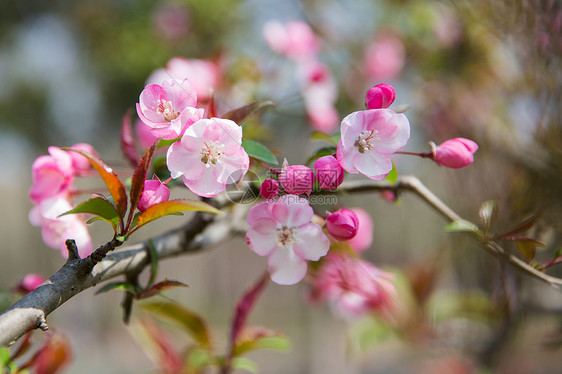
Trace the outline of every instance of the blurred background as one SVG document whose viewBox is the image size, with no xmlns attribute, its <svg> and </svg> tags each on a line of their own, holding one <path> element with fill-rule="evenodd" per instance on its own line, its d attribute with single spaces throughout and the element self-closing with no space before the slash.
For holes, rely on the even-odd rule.
<svg viewBox="0 0 562 374">
<path fill-rule="evenodd" d="M 392 108 L 406 109 L 412 131 L 406 151 L 429 152 L 428 140 L 438 144 L 452 137 L 466 137 L 480 144 L 474 163 L 461 171 L 442 168 L 426 160 L 396 154 L 393 159 L 400 175 L 413 174 L 462 216 L 476 223 L 481 202 L 496 199 L 499 209 L 494 229 L 504 233 L 535 214 L 540 217 L 527 234 L 545 243 L 531 260 L 542 265 L 562 249 L 562 69 L 562 7 L 558 1 L 423 1 L 313 0 L 289 1 L 255 0 L 115 1 L 4 1 L 0 15 L 0 207 L 0 289 L 9 290 L 28 272 L 50 277 L 65 261 L 42 242 L 40 230 L 28 222 L 31 163 L 51 145 L 68 146 L 80 142 L 90 143 L 109 164 L 126 175 L 127 165 L 118 146 L 122 115 L 135 104 L 150 74 L 176 56 L 210 60 L 221 70 L 215 96 L 219 114 L 256 100 L 272 100 L 276 106 L 245 122 L 245 135 L 260 141 L 294 164 L 304 163 L 322 144 L 308 139 L 314 130 L 299 74 L 293 61 L 272 51 L 261 34 L 266 21 L 306 21 L 320 40 L 319 59 L 329 70 L 336 84 L 334 104 L 339 119 L 364 107 L 365 90 L 379 83 L 392 83 L 398 96 Z M 443 233 L 444 220 L 415 196 L 404 194 L 393 204 L 373 193 L 338 198 L 337 206 L 368 209 L 374 223 L 374 242 L 364 258 L 396 274 L 401 312 L 409 317 L 400 323 L 368 317 L 351 323 L 338 320 L 326 306 L 309 306 L 304 285 L 285 287 L 269 284 L 249 323 L 284 332 L 293 346 L 288 352 L 263 351 L 249 355 L 268 373 L 559 373 L 562 354 L 562 296 L 560 291 L 527 276 L 481 250 L 479 246 L 461 234 Z M 125 373 L 156 372 L 158 368 L 132 330 L 141 311 L 134 310 L 132 328 L 121 323 L 120 291 L 94 296 L 95 288 L 75 297 L 49 317 L 50 328 L 69 337 L 73 359 L 66 373 Z M 191 287 L 169 291 L 166 295 L 206 317 L 215 331 L 217 350 L 225 349 L 232 308 L 244 290 L 262 274 L 267 259 L 257 257 L 239 237 L 204 252 L 161 263 L 160 276 L 185 282 Z M 190 216 L 165 218 L 133 239 L 137 242 L 187 221 Z M 99 223 L 91 228 L 95 248 L 109 240 L 112 232 Z M 180 351 L 188 345 L 190 339 L 169 330 Z M 173 196 L 189 196 L 187 189 L 174 189 Z M 506 249 L 521 256 L 513 243 L 504 243 Z M 562 277 L 562 271 L 553 266 L 548 272 Z M 4 304 L 14 297 L 3 293 Z M 100 186 L 94 179 L 83 184 Z"/>
</svg>

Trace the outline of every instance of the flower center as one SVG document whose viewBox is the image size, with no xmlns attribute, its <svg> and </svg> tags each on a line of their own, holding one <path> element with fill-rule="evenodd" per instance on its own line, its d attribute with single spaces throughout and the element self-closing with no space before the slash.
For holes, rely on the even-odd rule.
<svg viewBox="0 0 562 374">
<path fill-rule="evenodd" d="M 373 130 L 369 131 L 365 130 L 360 133 L 358 138 L 354 144 L 358 148 L 360 153 L 370 152 L 374 147 L 374 143 L 381 140 L 378 134 L 378 130 Z"/>
<path fill-rule="evenodd" d="M 205 163 L 208 169 L 211 165 L 216 165 L 218 161 L 224 153 L 225 144 L 221 144 L 217 141 L 209 141 L 204 143 L 204 147 L 201 148 L 200 152 L 202 156 L 201 162 Z"/>
<path fill-rule="evenodd" d="M 297 230 L 294 228 L 289 228 L 286 226 L 281 227 L 283 228 L 277 228 L 277 245 L 283 247 L 287 247 L 291 246 L 296 243 L 297 239 L 296 240 Z"/>
<path fill-rule="evenodd" d="M 158 114 L 162 114 L 164 118 L 167 122 L 170 122 L 175 119 L 179 116 L 180 112 L 174 111 L 173 109 L 172 102 L 167 100 L 161 100 L 161 99 L 157 101 L 158 106 L 156 110 Z"/>
</svg>

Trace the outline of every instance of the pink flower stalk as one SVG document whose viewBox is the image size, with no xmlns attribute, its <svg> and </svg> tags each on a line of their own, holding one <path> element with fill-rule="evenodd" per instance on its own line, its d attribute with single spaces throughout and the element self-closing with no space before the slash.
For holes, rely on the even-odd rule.
<svg viewBox="0 0 562 374">
<path fill-rule="evenodd" d="M 68 152 L 66 152 L 57 147 L 52 146 L 48 148 L 49 154 L 40 156 L 32 163 L 32 184 L 29 194 L 32 201 L 37 204 L 44 200 L 66 194 L 70 190 L 73 179 L 74 172 L 72 159 Z"/>
<path fill-rule="evenodd" d="M 62 197 L 57 197 L 43 200 L 30 211 L 29 215 L 29 219 L 33 226 L 41 226 L 42 239 L 49 247 L 60 250 L 61 254 L 64 258 L 68 258 L 68 253 L 65 243 L 66 239 L 75 239 L 79 253 L 82 258 L 88 256 L 92 251 L 92 245 L 91 238 L 85 223 L 80 219 L 78 215 L 73 214 L 61 216 L 60 215 L 72 209 L 72 207 L 68 200 Z"/>
<path fill-rule="evenodd" d="M 46 280 L 47 279 L 40 275 L 32 273 L 25 275 L 18 285 L 16 285 L 15 290 L 25 293 L 29 293 L 30 292 L 46 281 Z"/>
<path fill-rule="evenodd" d="M 370 215 L 364 210 L 360 208 L 350 208 L 355 214 L 357 218 L 359 223 L 357 229 L 356 235 L 352 238 L 347 241 L 347 244 L 357 253 L 361 253 L 370 248 L 373 240 L 373 233 L 374 225 Z"/>
<path fill-rule="evenodd" d="M 454 138 L 446 141 L 434 149 L 434 159 L 439 165 L 456 169 L 462 168 L 471 164 L 474 159 L 473 154 L 478 150 L 478 146 L 474 141 L 463 138 Z"/>
<path fill-rule="evenodd" d="M 395 288 L 392 283 L 393 275 L 380 269 L 368 262 L 347 256 L 343 257 L 335 254 L 328 255 L 313 279 L 311 295 L 313 301 L 328 302 L 333 312 L 345 320 L 352 320 L 372 312 L 378 311 L 387 312 L 392 306 L 392 301 L 396 294 Z"/>
<path fill-rule="evenodd" d="M 351 210 L 347 209 L 341 209 L 333 213 L 327 213 L 326 220 L 326 227 L 328 232 L 334 239 L 342 241 L 348 240 L 356 236 L 358 229 L 359 224 L 359 220 L 355 213 Z"/>
<path fill-rule="evenodd" d="M 75 175 L 89 175 L 93 168 L 91 164 L 87 158 L 80 154 L 76 152 L 68 152 L 72 160 L 72 165 Z M 89 144 L 85 143 L 77 143 L 70 148 L 78 149 L 86 152 L 92 155 L 97 156 L 97 154 L 93 147 Z"/>
<path fill-rule="evenodd" d="M 328 155 L 329 156 L 324 156 L 317 159 L 314 164 L 314 168 L 316 172 L 316 176 L 321 189 L 322 188 L 330 190 L 334 190 L 338 188 L 342 183 L 344 179 L 345 173 L 343 169 L 337 160 L 334 156 Z"/>
<path fill-rule="evenodd" d="M 214 62 L 209 60 L 195 59 L 189 59 L 181 57 L 174 57 L 168 61 L 165 68 L 155 70 L 147 80 L 147 84 L 162 84 L 165 80 L 173 79 L 178 82 L 182 82 L 184 79 L 189 78 L 197 94 L 197 99 L 201 101 L 205 101 L 209 99 L 211 92 L 218 87 L 221 77 L 221 72 L 219 66 Z"/>
<path fill-rule="evenodd" d="M 227 184 L 231 184 L 241 179 L 249 169 L 249 156 L 241 145 L 242 139 L 242 127 L 230 120 L 219 118 L 213 118 L 199 120 L 186 130 L 180 141 L 176 142 L 167 150 L 167 165 L 173 178 L 183 177 L 184 184 L 195 194 L 205 197 L 211 197 L 223 192 L 226 188 Z"/>
<path fill-rule="evenodd" d="M 204 116 L 204 109 L 196 109 L 197 99 L 197 93 L 188 78 L 179 83 L 173 80 L 163 81 L 162 86 L 155 84 L 151 84 L 147 85 L 140 95 L 139 103 L 137 103 L 137 112 L 140 119 L 152 129 L 151 131 L 154 136 L 161 137 L 165 139 L 173 139 L 181 136 L 185 131 L 185 129 Z"/>
<path fill-rule="evenodd" d="M 314 172 L 306 166 L 302 165 L 297 165 L 289 166 L 287 161 L 285 158 L 279 177 L 279 182 L 287 194 L 299 195 L 305 193 L 310 196 L 315 179 Z"/>
<path fill-rule="evenodd" d="M 404 65 L 406 55 L 404 45 L 400 39 L 393 35 L 386 34 L 378 36 L 372 44 L 368 48 L 365 54 L 365 66 L 368 76 L 375 81 L 388 81 L 397 77 Z"/>
<path fill-rule="evenodd" d="M 390 109 L 372 109 L 352 113 L 343 119 L 341 126 L 341 138 L 337 147 L 337 159 L 341 166 L 350 173 L 361 173 L 371 179 L 377 180 L 384 179 L 392 169 L 392 163 L 389 156 L 404 146 L 409 138 L 410 132 L 409 122 L 405 114 L 398 114 Z"/>
<path fill-rule="evenodd" d="M 315 56 L 318 51 L 320 44 L 309 25 L 301 21 L 293 21 L 283 24 L 275 19 L 267 22 L 264 26 L 262 31 L 264 39 L 272 50 L 287 57 L 297 60 L 309 59 Z"/>
<path fill-rule="evenodd" d="M 275 202 L 267 201 L 257 204 L 248 211 L 247 220 L 250 227 L 246 235 L 246 240 L 251 250 L 261 256 L 268 256 L 268 270 L 273 281 L 282 285 L 294 285 L 303 279 L 307 271 L 307 260 L 317 261 L 328 253 L 330 243 L 319 224 L 311 223 L 313 211 L 307 200 L 296 196 L 284 195 Z"/>
<path fill-rule="evenodd" d="M 278 195 L 279 191 L 279 182 L 274 179 L 268 178 L 263 181 L 260 187 L 260 194 L 264 199 L 269 200 L 273 199 Z"/>
<path fill-rule="evenodd" d="M 368 90 L 366 96 L 366 101 L 365 99 L 367 109 L 376 109 L 387 108 L 394 102 L 395 98 L 395 90 L 391 85 L 382 83 L 375 86 Z"/>
<path fill-rule="evenodd" d="M 153 205 L 163 202 L 168 201 L 170 197 L 170 192 L 169 188 L 156 177 L 154 179 L 145 181 L 143 191 L 140 199 L 138 203 L 137 207 L 139 211 L 143 212 Z"/>
</svg>

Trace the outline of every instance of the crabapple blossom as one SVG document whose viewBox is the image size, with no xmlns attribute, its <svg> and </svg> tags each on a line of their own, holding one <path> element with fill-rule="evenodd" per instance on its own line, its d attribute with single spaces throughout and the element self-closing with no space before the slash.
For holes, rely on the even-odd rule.
<svg viewBox="0 0 562 374">
<path fill-rule="evenodd" d="M 350 173 L 361 173 L 371 179 L 377 180 L 384 179 L 392 169 L 392 163 L 389 156 L 404 146 L 409 138 L 410 132 L 409 122 L 405 114 L 398 114 L 390 109 L 373 109 L 351 113 L 345 117 L 341 124 L 341 138 L 337 147 L 337 159 L 341 166 Z"/>
<path fill-rule="evenodd" d="M 357 217 L 359 223 L 357 229 L 356 235 L 352 238 L 347 241 L 347 244 L 357 253 L 361 253 L 368 249 L 371 245 L 373 240 L 373 230 L 374 226 L 373 222 L 369 213 L 362 209 L 354 207 L 349 209 L 354 212 Z"/>
<path fill-rule="evenodd" d="M 331 155 L 327 155 L 329 156 L 324 156 L 317 159 L 314 164 L 314 168 L 316 172 L 316 175 L 320 188 L 324 188 L 329 190 L 333 190 L 337 189 L 339 185 L 343 182 L 345 173 L 343 169 L 335 157 Z"/>
<path fill-rule="evenodd" d="M 80 219 L 78 215 L 73 214 L 61 216 L 64 213 L 70 211 L 72 207 L 69 201 L 62 196 L 43 200 L 37 205 L 33 207 L 29 214 L 29 219 L 33 226 L 41 226 L 42 239 L 49 247 L 60 250 L 61 254 L 65 259 L 68 255 L 67 248 L 64 242 L 68 239 L 75 239 L 81 257 L 88 256 L 92 251 L 92 245 L 91 238 L 85 223 Z"/>
<path fill-rule="evenodd" d="M 278 195 L 279 191 L 279 184 L 277 180 L 270 178 L 266 178 L 260 187 L 260 194 L 264 199 L 269 200 L 274 198 Z"/>
<path fill-rule="evenodd" d="M 471 164 L 474 159 L 473 154 L 478 150 L 478 146 L 474 141 L 463 138 L 454 138 L 446 141 L 434 148 L 434 159 L 439 165 L 455 169 L 462 168 Z"/>
<path fill-rule="evenodd" d="M 164 81 L 162 85 L 154 84 L 147 85 L 141 93 L 136 107 L 139 118 L 150 127 L 153 135 L 165 139 L 173 139 L 179 137 L 184 133 L 185 129 L 204 116 L 204 109 L 196 109 L 197 99 L 197 94 L 190 80 L 186 78 L 180 83 L 173 80 Z"/>
<path fill-rule="evenodd" d="M 151 206 L 163 202 L 168 201 L 170 196 L 170 192 L 169 188 L 156 177 L 155 179 L 145 181 L 143 191 L 139 201 L 137 207 L 139 211 L 143 212 Z"/>
<path fill-rule="evenodd" d="M 365 102 L 367 109 L 376 109 L 387 108 L 394 102 L 395 98 L 395 91 L 393 87 L 388 84 L 383 83 L 376 85 L 367 91 L 366 98 Z"/>
<path fill-rule="evenodd" d="M 15 290 L 20 291 L 24 293 L 28 293 L 30 292 L 46 281 L 46 280 L 47 279 L 40 275 L 32 273 L 25 275 L 23 279 L 15 286 Z"/>
<path fill-rule="evenodd" d="M 380 269 L 368 262 L 348 256 L 344 256 L 337 254 L 330 254 L 325 259 L 311 281 L 312 283 L 311 297 L 313 301 L 328 302 L 333 312 L 345 320 L 352 320 L 375 311 L 388 311 L 392 305 L 392 300 L 396 293 L 396 289 L 392 283 L 393 275 Z"/>
<path fill-rule="evenodd" d="M 68 152 L 72 160 L 72 165 L 75 175 L 86 175 L 90 173 L 93 167 L 92 166 L 88 159 L 79 153 L 75 152 Z M 96 153 L 94 149 L 90 144 L 84 143 L 77 143 L 70 148 L 78 149 L 86 152 L 92 155 L 96 156 Z"/>
<path fill-rule="evenodd" d="M 329 234 L 335 239 L 344 241 L 353 238 L 356 234 L 358 229 L 359 223 L 358 217 L 356 215 L 352 210 L 346 209 L 341 209 L 337 211 L 332 213 L 327 213 L 326 220 L 326 228 Z"/>
<path fill-rule="evenodd" d="M 319 42 L 308 24 L 301 21 L 291 21 L 285 24 L 275 20 L 271 20 L 266 23 L 262 30 L 264 39 L 272 50 L 287 57 L 298 60 L 314 57 L 318 51 L 319 47 Z"/>
<path fill-rule="evenodd" d="M 49 154 L 40 156 L 32 163 L 32 185 L 29 192 L 30 197 L 33 202 L 37 204 L 46 199 L 52 198 L 67 193 L 69 190 L 73 181 L 74 170 L 73 167 L 73 160 L 69 153 L 57 147 L 52 146 L 48 148 Z"/>
<path fill-rule="evenodd" d="M 315 179 L 314 172 L 306 166 L 302 165 L 297 165 L 289 166 L 287 160 L 285 159 L 278 179 L 283 188 L 288 194 L 299 195 L 305 193 L 310 196 Z"/>
<path fill-rule="evenodd" d="M 250 209 L 247 216 L 247 221 L 250 226 L 246 235 L 246 240 L 251 250 L 261 256 L 268 256 L 268 270 L 273 281 L 282 285 L 294 285 L 303 279 L 307 271 L 307 260 L 317 261 L 328 253 L 330 243 L 319 224 L 311 223 L 313 216 L 313 210 L 306 199 L 290 195 L 283 195 L 276 202 L 266 201 L 257 204 Z"/>
<path fill-rule="evenodd" d="M 154 142 L 159 138 L 151 132 L 152 128 L 139 119 L 137 119 L 134 126 L 136 138 L 142 150 L 143 149 L 150 148 Z"/>
<path fill-rule="evenodd" d="M 374 41 L 367 49 L 365 53 L 365 66 L 368 76 L 375 81 L 387 81 L 396 78 L 404 65 L 406 54 L 404 45 L 399 37 L 389 34 L 383 34 L 376 37 Z"/>
<path fill-rule="evenodd" d="M 173 178 L 183 177 L 184 184 L 195 194 L 205 197 L 212 197 L 224 191 L 227 185 L 236 182 L 245 175 L 249 167 L 249 156 L 241 145 L 242 139 L 242 127 L 230 120 L 219 118 L 213 118 L 199 120 L 186 130 L 180 141 L 176 142 L 167 150 L 167 165 Z"/>
</svg>

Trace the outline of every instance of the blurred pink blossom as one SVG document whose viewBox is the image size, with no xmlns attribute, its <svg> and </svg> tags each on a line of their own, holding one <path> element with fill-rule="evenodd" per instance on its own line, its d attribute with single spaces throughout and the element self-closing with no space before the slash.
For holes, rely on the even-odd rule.
<svg viewBox="0 0 562 374">
<path fill-rule="evenodd" d="M 370 178 L 376 180 L 384 179 L 392 169 L 392 163 L 389 156 L 404 146 L 409 138 L 410 132 L 409 122 L 405 114 L 398 114 L 390 109 L 372 109 L 352 113 L 343 119 L 341 126 L 341 138 L 337 147 L 337 159 L 341 166 L 350 173 L 361 173 Z"/>
<path fill-rule="evenodd" d="M 455 138 L 445 141 L 434 149 L 434 159 L 439 165 L 455 169 L 462 168 L 471 164 L 474 159 L 473 154 L 478 150 L 478 146 L 474 141 L 463 138 Z"/>
<path fill-rule="evenodd" d="M 329 190 L 333 190 L 337 189 L 344 179 L 345 173 L 343 169 L 335 157 L 331 155 L 327 155 L 319 158 L 315 161 L 314 166 L 315 172 L 316 170 L 316 175 L 320 188 L 324 188 Z"/>
<path fill-rule="evenodd" d="M 23 279 L 16 285 L 15 290 L 20 291 L 24 293 L 28 293 L 30 292 L 46 281 L 46 280 L 47 279 L 40 275 L 32 273 L 25 275 Z"/>
<path fill-rule="evenodd" d="M 44 200 L 66 194 L 70 190 L 73 179 L 74 171 L 72 158 L 68 152 L 64 151 L 57 147 L 52 146 L 48 148 L 49 154 L 40 156 L 32 163 L 32 184 L 29 194 L 32 201 L 37 204 Z"/>
<path fill-rule="evenodd" d="M 360 208 L 350 208 L 356 215 L 359 222 L 356 235 L 352 238 L 347 241 L 347 244 L 357 253 L 361 253 L 368 249 L 371 245 L 373 240 L 373 232 L 374 226 L 373 222 L 369 213 L 364 210 Z"/>
<path fill-rule="evenodd" d="M 147 79 L 146 84 L 157 84 L 162 85 L 164 81 L 171 79 L 180 82 L 187 78 L 190 80 L 197 94 L 197 99 L 201 101 L 205 101 L 209 99 L 211 92 L 217 88 L 221 78 L 221 74 L 219 66 L 214 61 L 199 59 L 189 59 L 181 57 L 175 57 L 170 59 L 164 68 L 155 70 Z"/>
<path fill-rule="evenodd" d="M 392 282 L 394 276 L 390 273 L 381 270 L 370 263 L 356 258 L 334 254 L 330 254 L 325 259 L 311 281 L 312 285 L 311 297 L 313 301 L 328 302 L 331 308 L 335 314 L 346 320 L 352 320 L 375 311 L 388 312 L 392 307 L 393 299 L 396 295 L 396 290 Z"/>
<path fill-rule="evenodd" d="M 328 232 L 334 239 L 342 241 L 349 240 L 356 236 L 359 224 L 359 220 L 356 214 L 352 210 L 346 209 L 341 209 L 332 213 L 328 213 L 326 217 L 326 228 Z"/>
<path fill-rule="evenodd" d="M 319 224 L 311 223 L 313 216 L 313 210 L 306 199 L 291 195 L 283 195 L 275 202 L 267 201 L 259 203 L 250 209 L 247 216 L 247 221 L 250 227 L 247 232 L 246 239 L 250 249 L 260 256 L 268 256 L 268 270 L 273 281 L 282 285 L 289 285 L 297 283 L 303 279 L 307 271 L 307 260 L 317 261 L 328 253 L 330 243 Z"/>
<path fill-rule="evenodd" d="M 395 98 L 395 91 L 393 87 L 388 84 L 383 83 L 376 85 L 367 91 L 366 98 L 365 102 L 367 109 L 376 109 L 387 108 L 394 102 Z"/>
<path fill-rule="evenodd" d="M 309 59 L 315 56 L 318 51 L 320 44 L 309 25 L 301 21 L 291 21 L 285 24 L 275 20 L 271 20 L 264 25 L 262 32 L 264 39 L 272 50 L 287 57 L 297 60 Z"/>
<path fill-rule="evenodd" d="M 249 156 L 241 145 L 242 139 L 242 127 L 230 120 L 219 118 L 213 118 L 199 120 L 186 130 L 180 141 L 176 142 L 167 150 L 167 165 L 173 178 L 183 177 L 184 184 L 195 194 L 205 197 L 212 197 L 224 191 L 227 185 L 239 180 L 247 173 L 249 166 Z"/>
<path fill-rule="evenodd" d="M 279 177 L 279 181 L 284 190 L 289 194 L 298 195 L 305 193 L 309 196 L 312 191 L 313 186 L 315 179 L 314 172 L 306 166 L 302 165 L 296 165 L 290 166 L 285 158 Z"/>
<path fill-rule="evenodd" d="M 188 32 L 190 20 L 188 10 L 186 4 L 175 2 L 165 2 L 158 4 L 153 15 L 153 26 L 156 32 L 165 39 L 170 40 L 178 40 L 186 37 Z"/>
<path fill-rule="evenodd" d="M 401 71 L 405 63 L 405 56 L 406 58 L 405 48 L 399 37 L 387 33 L 378 35 L 373 42 L 367 49 L 365 53 L 365 69 L 368 76 L 374 81 L 388 81 L 397 77 Z"/>
<path fill-rule="evenodd" d="M 72 160 L 72 164 L 73 170 L 75 175 L 87 175 L 91 172 L 93 168 L 91 164 L 87 158 L 80 154 L 76 152 L 68 152 Z M 92 155 L 97 157 L 97 153 L 91 145 L 86 143 L 78 143 L 71 146 L 71 148 L 78 149 L 86 152 Z"/>
<path fill-rule="evenodd" d="M 170 196 L 170 192 L 169 188 L 156 177 L 155 179 L 145 181 L 143 191 L 140 199 L 138 203 L 137 207 L 142 213 L 151 206 L 163 202 L 168 201 Z"/>
<path fill-rule="evenodd" d="M 268 200 L 273 199 L 278 195 L 279 191 L 279 184 L 277 180 L 270 178 L 266 178 L 260 187 L 260 194 L 264 199 Z"/>
</svg>

